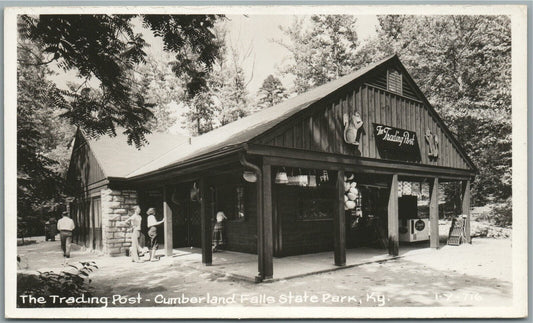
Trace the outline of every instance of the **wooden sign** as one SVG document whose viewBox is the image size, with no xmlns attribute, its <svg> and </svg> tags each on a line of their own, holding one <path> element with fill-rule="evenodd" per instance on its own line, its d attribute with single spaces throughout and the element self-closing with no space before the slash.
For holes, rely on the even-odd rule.
<svg viewBox="0 0 533 323">
<path fill-rule="evenodd" d="M 452 245 L 456 246 L 460 245 L 465 238 L 465 221 L 466 220 L 461 217 L 460 218 L 454 219 L 451 226 L 447 243 L 448 245 Z"/>
<path fill-rule="evenodd" d="M 373 123 L 374 129 L 374 134 L 376 141 L 376 145 L 381 157 L 387 159 L 410 161 L 419 162 L 421 159 L 417 136 L 416 132 L 375 123 Z"/>
</svg>

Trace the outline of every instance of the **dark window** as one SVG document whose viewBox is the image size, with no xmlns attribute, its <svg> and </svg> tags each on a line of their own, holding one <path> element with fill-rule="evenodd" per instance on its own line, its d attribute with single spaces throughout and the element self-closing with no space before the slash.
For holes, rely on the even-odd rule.
<svg viewBox="0 0 533 323">
<path fill-rule="evenodd" d="M 235 205 L 235 219 L 244 219 L 245 217 L 245 209 L 244 205 L 245 201 L 244 192 L 244 187 L 242 186 L 237 186 L 235 189 L 236 198 Z"/>
<path fill-rule="evenodd" d="M 309 189 L 303 188 L 299 188 L 299 193 L 300 211 L 297 216 L 297 220 L 304 221 L 309 221 L 332 220 L 335 209 L 335 204 L 336 200 L 333 195 L 334 191 L 330 189 L 326 188 Z"/>
<path fill-rule="evenodd" d="M 392 92 L 398 93 L 398 94 L 402 95 L 402 74 L 394 69 L 389 69 L 387 75 L 387 89 Z"/>
<path fill-rule="evenodd" d="M 216 212 L 221 211 L 225 214 L 228 220 L 245 220 L 245 189 L 243 185 L 226 185 L 220 186 L 217 190 L 217 207 Z"/>
</svg>

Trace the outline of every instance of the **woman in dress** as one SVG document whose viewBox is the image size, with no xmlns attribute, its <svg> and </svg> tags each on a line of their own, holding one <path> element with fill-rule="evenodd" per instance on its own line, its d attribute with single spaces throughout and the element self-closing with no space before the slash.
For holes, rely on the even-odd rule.
<svg viewBox="0 0 533 323">
<path fill-rule="evenodd" d="M 130 253 L 133 262 L 142 262 L 138 256 L 142 253 L 142 249 L 139 242 L 141 235 L 141 224 L 142 218 L 140 214 L 141 210 L 139 206 L 134 206 L 134 211 L 133 215 L 128 218 L 125 222 L 126 224 L 130 225 L 133 229 L 131 236 L 131 244 Z"/>
</svg>

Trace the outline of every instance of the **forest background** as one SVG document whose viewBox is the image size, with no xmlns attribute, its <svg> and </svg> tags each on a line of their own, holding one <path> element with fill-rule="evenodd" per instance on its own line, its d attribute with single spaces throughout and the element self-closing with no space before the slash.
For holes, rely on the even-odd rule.
<svg viewBox="0 0 533 323">
<path fill-rule="evenodd" d="M 156 131 L 181 133 L 196 136 L 268 107 L 393 54 L 397 54 L 430 102 L 480 170 L 472 185 L 473 206 L 488 206 L 488 219 L 497 225 L 510 226 L 512 221 L 512 199 L 511 42 L 510 19 L 506 16 L 413 16 L 386 15 L 376 16 L 373 31 L 360 38 L 360 17 L 349 15 L 286 16 L 279 29 L 282 37 L 267 40 L 286 54 L 263 80 L 254 79 L 254 66 L 262 64 L 256 57 L 255 43 L 242 41 L 228 25 L 237 17 L 217 15 L 83 15 L 23 16 L 18 18 L 17 67 L 17 203 L 19 230 L 25 235 L 33 227 L 59 211 L 64 201 L 64 179 L 68 164 L 73 135 L 78 127 L 92 137 L 115 135 L 117 131 L 124 131 L 130 144 L 140 148 L 147 144 L 145 134 Z M 157 38 L 163 51 L 156 55 L 148 49 Z M 451 187 L 447 192 L 452 200 L 455 192 Z M 254 16 L 241 16 L 237 19 L 254 19 Z"/>
</svg>

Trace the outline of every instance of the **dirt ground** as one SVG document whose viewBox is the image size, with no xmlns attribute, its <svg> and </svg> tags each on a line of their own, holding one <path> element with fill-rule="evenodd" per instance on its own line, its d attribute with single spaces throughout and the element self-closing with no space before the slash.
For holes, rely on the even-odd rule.
<svg viewBox="0 0 533 323">
<path fill-rule="evenodd" d="M 445 246 L 440 249 L 411 254 L 404 257 L 379 263 L 372 263 L 330 272 L 268 283 L 258 284 L 237 280 L 226 275 L 216 274 L 193 268 L 184 264 L 162 260 L 158 262 L 132 263 L 129 258 L 101 256 L 75 248 L 68 263 L 94 260 L 100 268 L 91 277 L 95 295 L 108 300 L 107 306 L 218 306 L 222 305 L 239 306 L 451 306 L 510 306 L 512 301 L 511 239 L 501 239 L 477 238 L 471 245 Z M 18 247 L 18 252 L 22 259 L 22 265 L 18 272 L 34 272 L 38 270 L 50 270 L 59 271 L 68 267 L 61 254 L 59 242 L 46 242 L 42 239 L 37 239 L 37 243 Z"/>
</svg>

